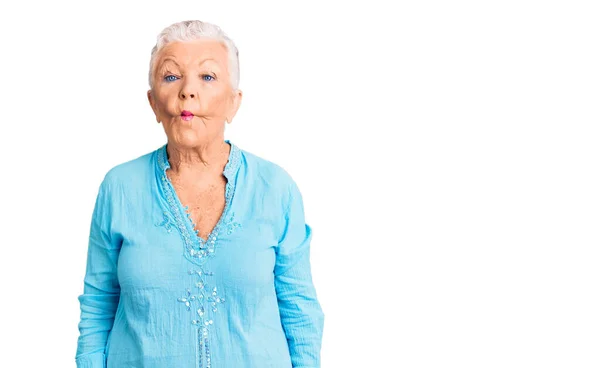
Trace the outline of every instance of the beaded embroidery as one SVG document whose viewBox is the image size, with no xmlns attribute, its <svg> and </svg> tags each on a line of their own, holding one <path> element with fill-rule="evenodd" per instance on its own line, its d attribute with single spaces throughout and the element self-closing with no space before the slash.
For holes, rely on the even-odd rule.
<svg viewBox="0 0 600 368">
<path fill-rule="evenodd" d="M 226 221 L 225 226 L 227 230 L 227 234 L 230 235 L 237 229 L 241 227 L 241 224 L 234 222 L 234 213 L 232 213 L 232 216 Z"/>
<path fill-rule="evenodd" d="M 211 314 L 217 312 L 219 304 L 225 303 L 225 298 L 221 297 L 218 292 L 216 286 L 209 287 L 206 276 L 213 276 L 214 272 L 208 272 L 201 269 L 189 269 L 188 274 L 193 276 L 195 280 L 195 288 L 198 289 L 197 294 L 192 292 L 189 288 L 186 291 L 186 295 L 177 299 L 180 302 L 186 306 L 187 310 L 193 313 L 191 323 L 198 326 L 198 349 L 199 355 L 198 367 L 202 367 L 202 355 L 204 352 L 206 359 L 206 368 L 211 368 L 211 363 L 210 359 L 209 332 L 210 326 L 214 323 Z M 211 304 L 210 312 L 205 309 L 205 302 Z"/>
<path fill-rule="evenodd" d="M 165 211 L 163 214 L 163 221 L 160 223 L 154 225 L 159 227 L 164 226 L 168 233 L 172 233 L 172 229 L 175 225 L 172 221 L 168 215 L 169 214 Z"/>
<path fill-rule="evenodd" d="M 234 214 L 227 217 L 235 189 L 233 179 L 233 175 L 240 164 L 241 160 L 241 151 L 230 142 L 231 148 L 229 160 L 224 169 L 224 175 L 227 179 L 225 198 L 225 207 L 219 220 L 214 228 L 205 240 L 198 236 L 198 231 L 194 230 L 195 226 L 191 220 L 191 215 L 187 212 L 188 206 L 183 207 L 180 203 L 176 195 L 171 183 L 166 174 L 166 170 L 171 168 L 167 158 L 166 144 L 158 152 L 158 163 L 161 170 L 161 183 L 170 209 L 175 219 L 175 224 L 171 223 L 165 213 L 165 219 L 161 225 L 166 227 L 168 232 L 173 225 L 178 228 L 184 244 L 184 254 L 189 260 L 198 265 L 202 265 L 206 259 L 215 255 L 215 246 L 219 236 L 224 228 L 228 235 L 241 226 L 240 224 L 234 221 Z"/>
<path fill-rule="evenodd" d="M 158 152 L 158 163 L 161 170 L 161 183 L 170 210 L 174 218 L 174 224 L 167 212 L 163 212 L 164 220 L 156 226 L 164 226 L 169 233 L 174 228 L 178 228 L 184 244 L 184 257 L 200 267 L 210 258 L 215 257 L 215 248 L 219 235 L 225 233 L 229 235 L 242 226 L 235 219 L 235 213 L 228 214 L 234 192 L 234 175 L 241 162 L 241 153 L 237 147 L 231 143 L 230 157 L 223 174 L 227 178 L 225 207 L 220 219 L 205 240 L 200 237 L 191 218 L 187 206 L 183 207 L 177 197 L 171 183 L 166 174 L 166 170 L 170 168 L 165 144 Z M 210 286 L 206 276 L 213 276 L 215 273 L 199 269 L 190 269 L 187 273 L 193 277 L 194 293 L 190 288 L 186 289 L 185 295 L 177 298 L 178 302 L 184 305 L 189 312 L 193 313 L 191 317 L 191 324 L 199 327 L 197 331 L 198 346 L 197 367 L 203 367 L 203 353 L 206 363 L 206 368 L 211 368 L 211 361 L 209 341 L 209 334 L 210 328 L 213 324 L 212 313 L 216 313 L 220 304 L 225 303 L 225 298 L 220 295 L 215 285 Z"/>
</svg>

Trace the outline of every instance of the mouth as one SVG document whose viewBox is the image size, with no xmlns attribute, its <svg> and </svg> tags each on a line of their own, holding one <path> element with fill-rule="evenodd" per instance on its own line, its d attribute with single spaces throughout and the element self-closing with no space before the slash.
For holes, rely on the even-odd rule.
<svg viewBox="0 0 600 368">
<path fill-rule="evenodd" d="M 185 110 L 184 109 L 181 113 L 181 118 L 185 121 L 189 121 L 193 119 L 194 115 L 192 112 Z"/>
</svg>

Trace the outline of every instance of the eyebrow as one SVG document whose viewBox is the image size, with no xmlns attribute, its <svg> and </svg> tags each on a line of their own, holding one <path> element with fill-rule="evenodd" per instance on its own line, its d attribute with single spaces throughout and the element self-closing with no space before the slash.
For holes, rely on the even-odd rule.
<svg viewBox="0 0 600 368">
<path fill-rule="evenodd" d="M 206 59 L 200 62 L 198 65 L 201 65 L 208 61 L 213 61 L 217 63 L 218 65 L 218 63 L 215 59 L 209 58 L 207 59 Z"/>
<path fill-rule="evenodd" d="M 168 61 L 172 61 L 178 68 L 179 66 L 179 65 L 175 60 L 175 59 L 168 57 L 164 59 L 163 59 L 160 64 L 160 66 L 162 66 Z"/>
<path fill-rule="evenodd" d="M 172 61 L 177 67 L 180 67 L 178 63 L 176 62 L 174 58 L 170 57 L 167 57 L 162 60 L 160 65 L 162 66 L 164 64 L 168 61 Z M 207 58 L 197 64 L 200 65 L 201 65 L 208 61 L 213 61 L 217 63 L 218 64 L 217 60 L 216 60 L 212 58 Z"/>
<path fill-rule="evenodd" d="M 164 72 L 165 64 L 170 61 L 174 63 L 178 69 L 181 69 L 180 65 L 177 63 L 173 56 L 169 55 L 162 59 L 160 63 L 156 67 L 156 73 L 163 72 Z M 216 74 L 215 75 L 220 73 L 221 68 L 217 60 L 216 60 L 212 58 L 207 58 L 198 63 L 199 66 L 202 66 L 204 63 L 208 61 L 212 61 L 216 64 L 217 70 L 212 72 Z"/>
</svg>

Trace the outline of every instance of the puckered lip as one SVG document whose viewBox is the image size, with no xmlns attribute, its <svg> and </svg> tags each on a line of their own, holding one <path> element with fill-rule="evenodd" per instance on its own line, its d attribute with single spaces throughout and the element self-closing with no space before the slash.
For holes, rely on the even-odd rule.
<svg viewBox="0 0 600 368">
<path fill-rule="evenodd" d="M 192 116 L 195 115 L 191 112 L 187 110 L 183 110 L 181 113 L 181 116 Z"/>
</svg>

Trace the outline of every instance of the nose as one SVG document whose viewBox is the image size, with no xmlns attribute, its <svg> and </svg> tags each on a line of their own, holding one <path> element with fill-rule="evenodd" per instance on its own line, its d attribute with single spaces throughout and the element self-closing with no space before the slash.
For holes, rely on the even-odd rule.
<svg viewBox="0 0 600 368">
<path fill-rule="evenodd" d="M 193 99 L 198 97 L 198 94 L 196 90 L 195 92 L 195 87 L 194 83 L 191 83 L 191 81 L 187 81 L 187 83 L 184 83 L 180 91 L 179 95 L 180 99 L 189 99 L 187 98 Z"/>
<path fill-rule="evenodd" d="M 193 93 L 189 93 L 184 90 L 183 89 L 180 93 L 180 97 L 181 99 L 185 99 L 189 98 L 193 99 L 195 98 L 195 94 Z"/>
</svg>

